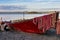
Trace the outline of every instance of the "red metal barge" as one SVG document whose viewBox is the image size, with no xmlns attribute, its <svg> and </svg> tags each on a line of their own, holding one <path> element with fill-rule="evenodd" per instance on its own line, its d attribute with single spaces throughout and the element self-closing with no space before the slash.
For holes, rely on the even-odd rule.
<svg viewBox="0 0 60 40">
<path fill-rule="evenodd" d="M 57 34 L 59 34 L 58 30 L 57 27 L 58 29 L 57 24 L 59 25 L 60 23 L 57 23 L 58 19 L 58 12 L 52 12 L 47 15 L 36 17 L 31 19 L 25 20 L 19 21 L 21 22 L 9 23 L 9 25 L 12 29 L 13 28 L 18 31 L 22 31 L 32 33 L 41 33 L 39 34 L 45 33 L 49 30 L 52 29 L 56 29 L 57 30 Z"/>
</svg>

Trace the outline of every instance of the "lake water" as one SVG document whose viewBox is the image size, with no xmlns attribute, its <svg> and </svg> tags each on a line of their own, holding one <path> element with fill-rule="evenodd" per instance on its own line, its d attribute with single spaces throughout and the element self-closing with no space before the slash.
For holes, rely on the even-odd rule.
<svg viewBox="0 0 60 40">
<path fill-rule="evenodd" d="M 11 13 L 7 12 L 9 13 L 4 12 L 2 13 L 0 13 L 0 17 L 2 17 L 2 20 L 5 21 L 16 20 L 25 18 L 23 19 L 29 19 L 40 16 L 46 15 L 48 14 L 29 14 L 17 13 L 19 12 L 15 13 L 16 12 Z M 60 14 L 58 15 L 60 16 Z M 60 18 L 60 17 L 59 17 L 59 18 Z"/>
</svg>

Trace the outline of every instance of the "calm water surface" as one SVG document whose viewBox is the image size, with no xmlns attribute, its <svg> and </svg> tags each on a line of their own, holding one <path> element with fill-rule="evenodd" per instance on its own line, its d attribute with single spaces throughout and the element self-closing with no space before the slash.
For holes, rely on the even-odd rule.
<svg viewBox="0 0 60 40">
<path fill-rule="evenodd" d="M 13 12 L 11 13 L 7 12 L 9 13 L 4 12 L 2 13 L 0 13 L 0 17 L 2 17 L 2 20 L 5 21 L 16 20 L 26 18 L 24 19 L 29 19 L 40 16 L 46 15 L 48 14 L 29 14 L 17 13 L 19 12 L 15 13 Z M 60 17 L 60 14 L 59 15 Z"/>
</svg>

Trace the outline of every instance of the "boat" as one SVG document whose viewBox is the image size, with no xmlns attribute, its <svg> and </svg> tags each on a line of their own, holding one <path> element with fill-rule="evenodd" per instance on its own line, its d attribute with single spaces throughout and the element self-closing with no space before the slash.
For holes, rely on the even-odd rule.
<svg viewBox="0 0 60 40">
<path fill-rule="evenodd" d="M 48 30 L 52 29 L 56 29 L 56 25 L 58 18 L 58 12 L 50 12 L 46 15 L 40 16 L 29 19 L 23 20 L 19 22 L 9 23 L 9 26 L 17 31 L 21 31 L 30 33 L 34 33 L 43 34 L 47 32 Z"/>
</svg>

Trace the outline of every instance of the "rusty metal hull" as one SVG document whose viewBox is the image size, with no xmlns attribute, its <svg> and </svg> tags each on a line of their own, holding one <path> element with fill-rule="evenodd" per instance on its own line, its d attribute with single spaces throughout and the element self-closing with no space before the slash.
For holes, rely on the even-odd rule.
<svg viewBox="0 0 60 40">
<path fill-rule="evenodd" d="M 51 28 L 55 28 L 56 24 L 56 16 L 57 18 L 56 13 L 52 13 L 52 14 L 42 16 L 36 17 L 32 19 L 21 21 L 23 22 L 18 22 L 9 24 L 10 26 L 14 28 L 14 29 L 18 31 L 22 31 L 32 33 L 44 33 Z"/>
</svg>

